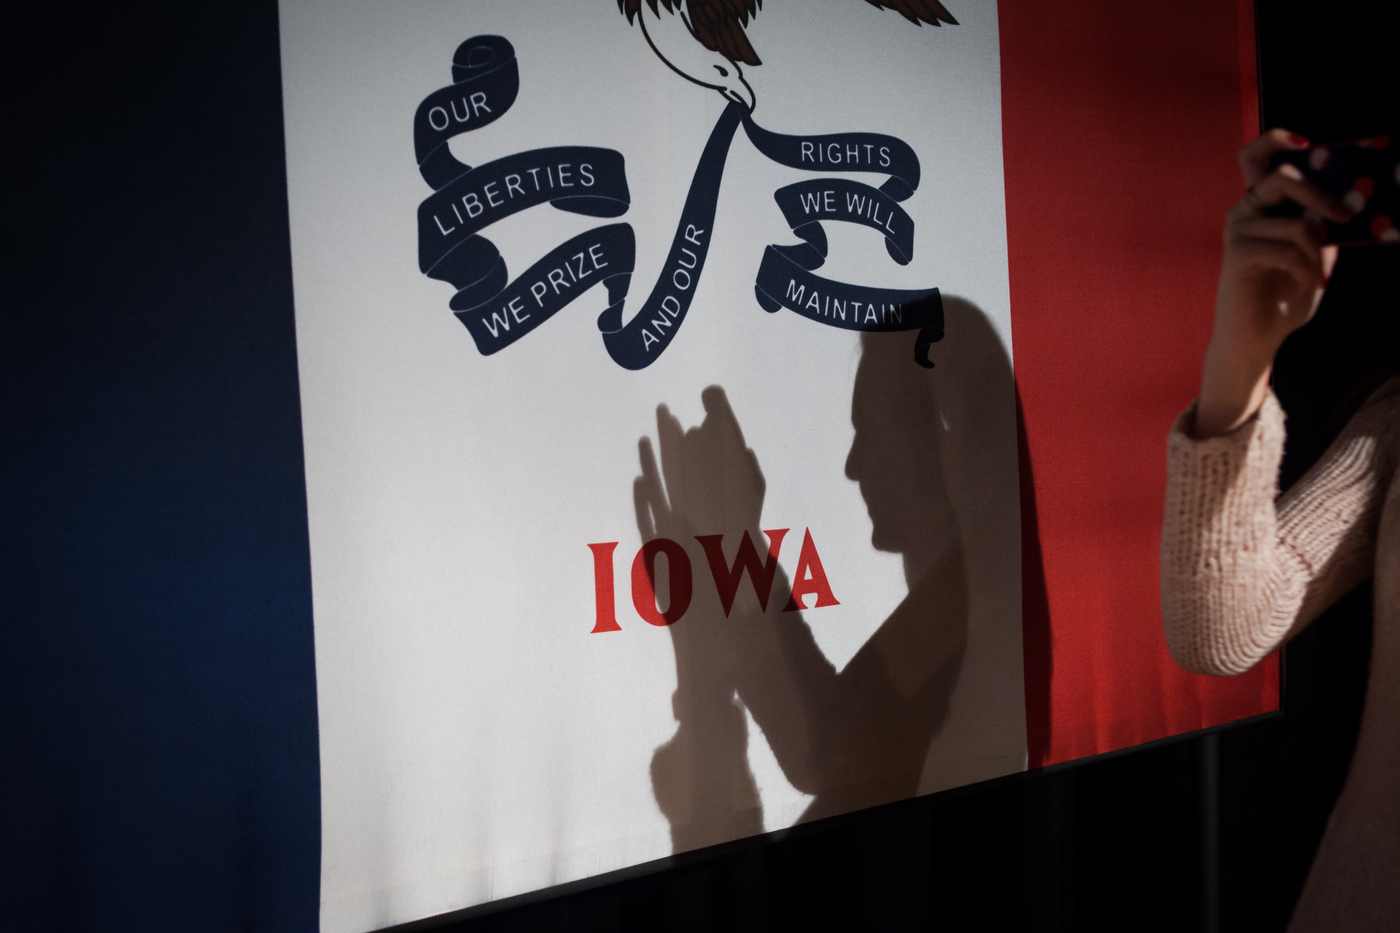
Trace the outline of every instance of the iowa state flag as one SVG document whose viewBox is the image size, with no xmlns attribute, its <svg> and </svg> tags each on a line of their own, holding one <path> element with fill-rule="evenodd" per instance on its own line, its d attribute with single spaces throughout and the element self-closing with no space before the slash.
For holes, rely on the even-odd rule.
<svg viewBox="0 0 1400 933">
<path fill-rule="evenodd" d="M 1154 5 L 910 0 L 487 2 L 387 6 L 284 0 L 281 16 L 291 230 L 312 565 L 321 776 L 321 928 L 339 933 L 403 922 L 811 820 L 1249 717 L 1278 707 L 1277 662 L 1227 681 L 1176 670 L 1161 637 L 1156 568 L 1167 425 L 1192 396 L 1209 325 L 1223 211 L 1239 191 L 1233 151 L 1257 130 L 1251 5 L 1240 0 Z"/>
</svg>

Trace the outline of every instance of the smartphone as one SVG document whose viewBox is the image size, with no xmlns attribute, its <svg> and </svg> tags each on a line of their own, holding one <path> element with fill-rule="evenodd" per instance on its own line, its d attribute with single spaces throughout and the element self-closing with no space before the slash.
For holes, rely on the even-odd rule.
<svg viewBox="0 0 1400 933">
<path fill-rule="evenodd" d="M 1270 161 L 1271 170 L 1285 163 L 1292 164 L 1323 191 L 1339 200 L 1354 212 L 1353 218 L 1345 223 L 1324 220 L 1326 243 L 1341 245 L 1400 242 L 1400 141 L 1391 136 L 1381 136 L 1276 153 Z M 1296 204 L 1285 202 L 1293 208 L 1276 213 L 1297 216 L 1301 213 Z"/>
</svg>

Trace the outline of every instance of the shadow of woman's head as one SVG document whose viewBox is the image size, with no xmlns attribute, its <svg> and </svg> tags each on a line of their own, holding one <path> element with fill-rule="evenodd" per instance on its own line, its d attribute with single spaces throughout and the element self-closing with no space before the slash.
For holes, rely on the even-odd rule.
<svg viewBox="0 0 1400 933">
<path fill-rule="evenodd" d="M 933 348 L 934 370 L 922 369 L 911 358 L 907 333 L 865 333 L 861 340 L 862 354 L 855 381 L 851 417 L 856 432 L 846 463 L 846 475 L 858 483 L 872 522 L 872 545 L 877 549 L 904 554 L 907 571 L 917 573 L 950 548 L 960 545 L 967 523 L 986 505 L 982 491 L 1003 488 L 988 471 L 1006 470 L 1002 424 L 1013 397 L 1010 361 L 995 331 L 982 311 L 960 298 L 944 298 L 945 340 Z"/>
</svg>

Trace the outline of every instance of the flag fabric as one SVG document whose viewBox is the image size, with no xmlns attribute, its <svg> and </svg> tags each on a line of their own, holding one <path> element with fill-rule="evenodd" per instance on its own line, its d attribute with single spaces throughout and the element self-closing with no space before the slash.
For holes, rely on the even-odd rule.
<svg viewBox="0 0 1400 933">
<path fill-rule="evenodd" d="M 1276 658 L 1233 680 L 1211 680 L 1175 669 L 1161 636 L 1156 567 L 1168 425 L 1192 397 L 1209 325 L 1224 209 L 1239 195 L 1234 150 L 1256 131 L 1252 6 L 1243 0 L 1139 8 L 1110 3 L 783 3 L 434 3 L 402 8 L 283 0 L 281 26 L 289 201 L 311 557 L 321 761 L 321 928 L 372 930 L 880 803 L 970 784 L 1269 712 L 1279 705 Z"/>
</svg>

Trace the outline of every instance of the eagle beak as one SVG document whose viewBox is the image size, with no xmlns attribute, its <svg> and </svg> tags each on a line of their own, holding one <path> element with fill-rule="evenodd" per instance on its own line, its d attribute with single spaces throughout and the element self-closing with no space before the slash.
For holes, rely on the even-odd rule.
<svg viewBox="0 0 1400 933">
<path fill-rule="evenodd" d="M 653 9 L 654 16 L 646 14 L 646 8 L 643 4 L 637 17 L 647 42 L 662 61 L 679 75 L 694 83 L 716 90 L 729 101 L 741 104 L 751 112 L 756 104 L 756 95 L 743 76 L 740 66 L 719 52 L 708 49 L 696 38 L 684 15 L 665 14 Z"/>
<path fill-rule="evenodd" d="M 743 105 L 750 113 L 756 108 L 756 96 L 753 90 L 744 78 L 738 65 L 728 61 L 730 73 L 726 78 L 722 78 L 722 84 L 719 89 L 721 94 L 728 100 Z"/>
</svg>

